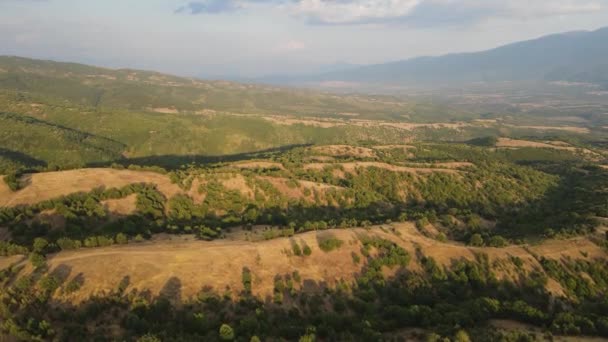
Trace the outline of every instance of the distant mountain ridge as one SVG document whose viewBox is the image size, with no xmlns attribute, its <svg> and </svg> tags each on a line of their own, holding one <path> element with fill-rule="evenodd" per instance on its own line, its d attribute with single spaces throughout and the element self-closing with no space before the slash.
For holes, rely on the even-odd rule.
<svg viewBox="0 0 608 342">
<path fill-rule="evenodd" d="M 328 82 L 332 81 L 403 85 L 435 85 L 439 83 L 459 83 L 521 81 L 560 81 L 596 83 L 608 87 L 608 27 L 592 31 L 580 31 L 549 35 L 537 39 L 519 42 L 480 52 L 451 54 L 435 57 L 420 57 L 406 60 L 347 69 L 309 77 L 305 82 Z"/>
</svg>

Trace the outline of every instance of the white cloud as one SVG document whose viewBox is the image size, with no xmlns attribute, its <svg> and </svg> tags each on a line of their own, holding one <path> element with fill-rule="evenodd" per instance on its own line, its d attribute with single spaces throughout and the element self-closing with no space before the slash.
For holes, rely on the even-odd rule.
<svg viewBox="0 0 608 342">
<path fill-rule="evenodd" d="M 400 21 L 432 26 L 433 20 L 442 21 L 442 17 L 449 17 L 449 22 L 460 21 L 464 23 L 491 17 L 523 17 L 528 18 L 596 12 L 607 8 L 608 0 L 297 0 L 285 2 L 282 7 L 295 16 L 304 17 L 314 23 L 331 24 L 352 24 L 389 21 Z"/>
<path fill-rule="evenodd" d="M 320 22 L 336 24 L 349 23 L 374 19 L 383 19 L 396 18 L 408 15 L 417 6 L 424 0 L 374 0 L 352 1 L 337 1 L 315 0 L 301 0 L 296 3 L 291 5 L 291 12 L 297 15 L 302 15 Z"/>
</svg>

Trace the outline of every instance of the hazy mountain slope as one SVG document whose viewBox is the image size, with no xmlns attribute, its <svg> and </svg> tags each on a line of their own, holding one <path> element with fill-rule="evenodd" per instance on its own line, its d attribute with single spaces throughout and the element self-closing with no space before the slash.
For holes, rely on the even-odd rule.
<svg viewBox="0 0 608 342">
<path fill-rule="evenodd" d="M 608 84 L 608 27 L 592 32 L 573 32 L 542 37 L 538 39 L 511 44 L 487 51 L 472 53 L 451 54 L 437 57 L 423 57 L 383 64 L 373 65 L 344 71 L 323 74 L 317 79 L 323 81 L 339 81 L 408 84 L 447 82 L 510 81 L 539 80 L 560 80 Z"/>
<path fill-rule="evenodd" d="M 245 84 L 223 81 L 205 81 L 168 75 L 155 72 L 135 70 L 116 70 L 71 63 L 64 63 L 29 59 L 17 57 L 0 56 L 0 89 L 26 93 L 61 100 L 88 107 L 154 111 L 167 113 L 209 111 L 225 111 L 241 113 L 258 113 L 277 114 L 334 115 L 341 112 L 354 112 L 362 114 L 395 114 L 401 112 L 404 104 L 391 97 L 386 98 L 359 96 L 339 96 L 314 91 Z"/>
</svg>

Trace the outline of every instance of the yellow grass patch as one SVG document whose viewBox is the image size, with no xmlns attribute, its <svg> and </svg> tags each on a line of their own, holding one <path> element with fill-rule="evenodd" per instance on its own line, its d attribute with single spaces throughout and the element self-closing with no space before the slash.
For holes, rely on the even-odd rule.
<svg viewBox="0 0 608 342">
<path fill-rule="evenodd" d="M 564 131 L 573 133 L 586 134 L 591 132 L 588 128 L 572 126 L 525 126 L 509 125 L 505 125 L 507 126 L 515 128 L 530 129 L 544 131 Z"/>
<path fill-rule="evenodd" d="M 117 188 L 136 183 L 154 183 L 164 195 L 169 198 L 181 192 L 178 186 L 172 183 L 167 176 L 152 172 L 95 168 L 90 169 L 83 169 L 33 174 L 24 176 L 27 183 L 26 187 L 16 192 L 11 192 L 4 183 L 0 181 L 0 206 L 8 206 L 27 205 L 79 192 L 89 192 L 96 188 L 102 187 L 109 188 Z"/>
<path fill-rule="evenodd" d="M 137 195 L 135 193 L 124 198 L 118 199 L 114 199 L 103 201 L 102 202 L 107 212 L 111 215 L 129 215 L 133 214 L 136 210 Z"/>
<path fill-rule="evenodd" d="M 234 296 L 242 290 L 241 271 L 246 266 L 253 273 L 253 293 L 262 298 L 272 296 L 275 276 L 289 274 L 297 270 L 306 284 L 309 291 L 335 285 L 340 280 L 352 282 L 365 263 L 355 264 L 352 260 L 351 253 L 359 254 L 361 246 L 360 236 L 375 236 L 392 241 L 408 251 L 412 255 L 411 270 L 421 270 L 415 258 L 415 251 L 418 247 L 424 255 L 432 257 L 441 265 L 448 266 L 455 260 L 461 259 L 474 260 L 477 253 L 487 254 L 491 265 L 498 264 L 506 266 L 495 270 L 499 278 L 516 278 L 509 263 L 512 256 L 520 257 L 526 270 L 539 268 L 539 264 L 526 248 L 519 246 L 511 246 L 504 248 L 474 248 L 454 243 L 442 243 L 421 235 L 411 223 L 399 223 L 383 229 L 376 227 L 370 229 L 356 228 L 309 232 L 286 238 L 255 242 L 234 239 L 208 242 L 179 238 L 130 245 L 62 252 L 49 256 L 48 262 L 51 272 L 59 267 L 70 271 L 68 281 L 80 273 L 84 278 L 84 284 L 80 290 L 64 299 L 75 302 L 84 300 L 93 294 L 115 289 L 124 277 L 129 277 L 129 289 L 148 290 L 157 295 L 169 284 L 178 284 L 181 299 L 194 296 L 204 287 L 209 286 L 222 293 L 228 286 Z M 552 240 L 530 248 L 536 254 L 557 259 L 568 255 L 574 259 L 583 259 L 581 250 L 590 256 L 606 258 L 607 253 L 583 237 L 570 240 Z M 319 249 L 317 241 L 330 236 L 344 241 L 343 246 L 327 254 Z M 305 257 L 294 256 L 291 252 L 293 243 L 310 246 L 313 251 L 311 256 Z M 560 284 L 550 282 L 551 291 L 557 294 L 563 293 Z M 0 258 L 0 266 L 6 267 L 19 259 Z M 394 272 L 386 269 L 387 275 Z"/>
<path fill-rule="evenodd" d="M 327 145 L 325 146 L 316 146 L 311 148 L 310 147 L 311 151 L 331 156 L 348 156 L 364 158 L 372 158 L 376 156 L 375 150 L 369 148 L 361 147 L 346 145 Z"/>
<path fill-rule="evenodd" d="M 438 168 L 420 167 L 411 167 L 399 166 L 381 162 L 349 162 L 347 163 L 316 163 L 304 164 L 303 169 L 322 170 L 326 167 L 329 167 L 333 165 L 340 165 L 346 172 L 355 173 L 358 168 L 369 168 L 373 167 L 387 170 L 395 172 L 402 172 L 426 174 L 436 172 L 456 174 L 460 171 L 454 170 L 453 166 L 449 168 L 444 168 L 436 167 Z"/>
<path fill-rule="evenodd" d="M 231 166 L 243 169 L 279 169 L 284 170 L 284 166 L 280 163 L 276 162 L 260 161 L 253 161 L 251 162 L 242 162 L 231 164 Z"/>
</svg>

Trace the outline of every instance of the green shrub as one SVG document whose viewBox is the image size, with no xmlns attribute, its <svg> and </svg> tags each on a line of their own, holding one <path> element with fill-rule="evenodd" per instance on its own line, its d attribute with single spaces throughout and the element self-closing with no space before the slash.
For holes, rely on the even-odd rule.
<svg viewBox="0 0 608 342">
<path fill-rule="evenodd" d="M 4 182 L 7 184 L 11 191 L 15 192 L 22 188 L 18 178 L 19 176 L 18 174 L 13 172 L 13 173 L 8 174 L 3 177 Z"/>
<path fill-rule="evenodd" d="M 484 241 L 481 235 L 479 234 L 473 234 L 470 239 L 469 241 L 469 245 L 477 247 L 480 247 L 484 245 Z"/>
<path fill-rule="evenodd" d="M 357 253 L 353 252 L 351 254 L 353 261 L 355 264 L 359 264 L 360 262 L 360 257 Z"/>
<path fill-rule="evenodd" d="M 329 252 L 339 248 L 343 245 L 343 241 L 334 237 L 328 237 L 330 238 L 325 238 L 321 240 L 318 244 L 320 249 L 324 251 L 325 252 Z"/>
<path fill-rule="evenodd" d="M 46 264 L 46 260 L 44 256 L 40 254 L 36 253 L 32 253 L 29 258 L 29 259 L 32 264 L 34 268 L 38 269 L 44 267 Z"/>
<path fill-rule="evenodd" d="M 488 245 L 492 247 L 504 247 L 508 245 L 508 241 L 504 238 L 501 236 L 497 235 L 491 237 L 488 242 Z"/>
<path fill-rule="evenodd" d="M 303 253 L 301 248 L 297 242 L 293 241 L 292 244 L 292 251 L 295 256 L 302 256 Z"/>
</svg>

